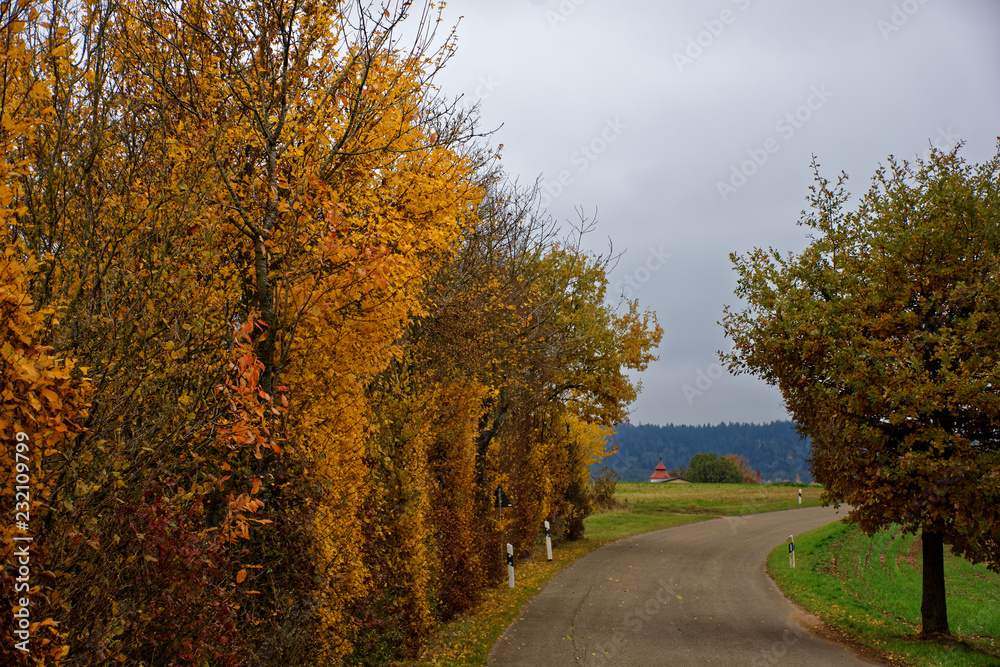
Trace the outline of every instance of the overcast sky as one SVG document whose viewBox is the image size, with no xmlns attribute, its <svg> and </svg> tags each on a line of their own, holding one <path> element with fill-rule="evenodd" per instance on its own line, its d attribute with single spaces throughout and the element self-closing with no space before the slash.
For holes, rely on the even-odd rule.
<svg viewBox="0 0 1000 667">
<path fill-rule="evenodd" d="M 754 377 L 732 377 L 719 366 L 717 350 L 730 348 L 718 324 L 724 304 L 736 304 L 729 252 L 744 253 L 756 246 L 800 251 L 806 243 L 804 230 L 796 225 L 812 180 L 810 157 L 816 155 L 827 178 L 847 171 L 852 193 L 867 191 L 875 168 L 889 155 L 909 159 L 926 154 L 931 143 L 946 150 L 962 139 L 966 159 L 978 163 L 995 155 L 1000 126 L 1000 3 L 995 0 L 847 0 L 820 2 L 744 0 L 452 0 L 445 12 L 446 24 L 458 24 L 458 52 L 437 79 L 446 92 L 480 102 L 483 128 L 500 128 L 490 140 L 502 145 L 506 171 L 527 184 L 542 176 L 549 210 L 557 219 L 577 220 L 577 207 L 599 220 L 586 245 L 597 252 L 606 250 L 608 238 L 624 254 L 610 278 L 613 286 L 657 313 L 665 332 L 658 360 L 641 377 L 644 390 L 632 410 L 632 423 L 691 424 L 788 419 L 778 392 Z"/>
</svg>

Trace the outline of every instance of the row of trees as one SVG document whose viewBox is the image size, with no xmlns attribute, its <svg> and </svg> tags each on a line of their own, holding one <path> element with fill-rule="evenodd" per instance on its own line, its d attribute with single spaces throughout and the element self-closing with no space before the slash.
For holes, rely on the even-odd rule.
<svg viewBox="0 0 1000 667">
<path fill-rule="evenodd" d="M 232 4 L 221 0 L 64 3 L 23 0 L 0 5 L 0 230 L 6 246 L 0 264 L 0 450 L 3 506 L 15 507 L 18 455 L 27 456 L 30 475 L 30 591 L 17 593 L 13 538 L 25 529 L 3 525 L 0 616 L 30 609 L 31 654 L 18 650 L 5 634 L 0 659 L 10 665 L 201 664 L 376 664 L 417 651 L 438 621 L 470 608 L 501 574 L 500 538 L 528 552 L 545 518 L 565 537 L 579 536 L 590 502 L 586 466 L 602 458 L 609 427 L 622 421 L 638 389 L 626 372 L 645 368 L 662 333 L 654 318 L 632 302 L 605 304 L 607 258 L 582 251 L 580 233 L 559 237 L 538 206 L 536 193 L 508 182 L 476 130 L 474 113 L 438 95 L 432 79 L 451 53 L 452 39 L 432 48 L 434 15 L 410 2 L 371 7 L 293 0 Z M 501 523 L 489 503 L 497 484 L 515 501 Z"/>
</svg>

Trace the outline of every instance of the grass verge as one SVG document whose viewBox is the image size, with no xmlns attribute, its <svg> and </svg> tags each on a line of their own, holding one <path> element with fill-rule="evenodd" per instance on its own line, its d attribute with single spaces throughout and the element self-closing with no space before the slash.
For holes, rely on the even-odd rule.
<svg viewBox="0 0 1000 667">
<path fill-rule="evenodd" d="M 625 507 L 618 510 L 595 513 L 585 520 L 587 538 L 576 542 L 564 543 L 553 549 L 554 560 L 550 563 L 545 558 L 544 548 L 536 550 L 536 556 L 516 564 L 516 589 L 504 587 L 491 589 L 486 592 L 483 603 L 472 612 L 441 626 L 417 661 L 399 663 L 400 667 L 431 665 L 435 667 L 460 667 L 485 665 L 489 650 L 529 600 L 563 569 L 600 546 L 628 536 L 723 516 L 741 515 L 799 507 L 797 489 L 802 488 L 802 507 L 819 505 L 820 487 L 799 485 L 618 483 L 615 496 Z"/>
<path fill-rule="evenodd" d="M 707 514 L 715 516 L 732 516 L 821 505 L 820 498 L 823 489 L 818 486 L 783 484 L 696 484 L 671 483 L 667 484 L 631 483 L 618 483 L 615 498 L 625 503 L 632 514 Z M 802 504 L 798 503 L 798 489 L 802 490 Z"/>
<path fill-rule="evenodd" d="M 947 643 L 919 639 L 921 591 L 921 553 L 919 537 L 904 534 L 897 528 L 883 531 L 870 538 L 855 527 L 838 522 L 795 537 L 796 569 L 789 568 L 787 547 L 783 544 L 771 551 L 768 561 L 769 572 L 787 596 L 853 640 L 877 650 L 891 664 L 955 667 L 1000 665 L 1000 576 L 946 552 L 945 565 L 949 621 L 955 640 Z"/>
</svg>

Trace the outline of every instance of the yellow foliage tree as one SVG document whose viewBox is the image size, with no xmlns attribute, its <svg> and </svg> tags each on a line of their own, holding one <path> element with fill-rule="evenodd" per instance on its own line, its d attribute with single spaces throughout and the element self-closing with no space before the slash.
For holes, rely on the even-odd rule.
<svg viewBox="0 0 1000 667">
<path fill-rule="evenodd" d="M 351 614 L 359 627 L 352 661 L 360 664 L 385 663 L 407 654 L 413 655 L 433 628 L 431 581 L 435 569 L 432 563 L 434 547 L 431 541 L 428 453 L 437 398 L 433 392 L 420 391 L 405 365 L 385 371 L 375 389 L 372 405 L 372 432 L 367 442 L 365 458 L 369 465 L 367 483 L 369 488 L 363 511 L 364 548 L 362 554 L 370 583 L 366 596 L 359 602 Z M 401 634 L 405 641 L 392 640 Z"/>
<path fill-rule="evenodd" d="M 471 171 L 455 153 L 444 148 L 424 149 L 416 133 L 393 144 L 393 150 L 373 154 L 393 163 L 363 170 L 377 179 L 367 188 L 355 186 L 341 194 L 339 212 L 320 250 L 348 269 L 303 281 L 292 290 L 291 303 L 296 314 L 294 345 L 298 353 L 288 356 L 284 371 L 296 407 L 289 423 L 289 438 L 307 463 L 312 481 L 324 490 L 316 508 L 315 531 L 325 548 L 321 560 L 322 571 L 340 574 L 333 581 L 349 582 L 346 588 L 332 589 L 327 599 L 329 637 L 343 624 L 344 606 L 363 591 L 364 570 L 354 565 L 360 543 L 357 510 L 367 493 L 362 446 L 369 429 L 366 387 L 401 353 L 398 342 L 409 319 L 420 312 L 423 284 L 467 225 L 476 190 L 463 184 Z M 391 117 L 386 120 L 391 129 L 399 126 Z"/>
<path fill-rule="evenodd" d="M 567 436 L 577 441 L 583 464 L 588 467 L 601 462 L 605 458 L 616 453 L 616 448 L 608 449 L 614 431 L 613 427 L 598 423 L 587 422 L 572 414 L 567 414 L 563 418 L 567 427 Z"/>
</svg>

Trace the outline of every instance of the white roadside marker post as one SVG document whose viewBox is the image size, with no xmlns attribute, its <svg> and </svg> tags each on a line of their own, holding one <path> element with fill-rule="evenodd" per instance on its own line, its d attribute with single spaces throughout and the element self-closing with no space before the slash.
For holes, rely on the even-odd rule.
<svg viewBox="0 0 1000 667">
<path fill-rule="evenodd" d="M 496 491 L 497 499 L 497 505 L 499 510 L 500 526 L 501 535 L 500 536 L 502 541 L 503 535 L 503 527 L 502 514 L 503 504 L 502 499 L 503 493 L 500 486 L 498 486 Z M 501 547 L 501 562 L 503 563 L 505 559 L 504 554 L 503 541 Z"/>
<path fill-rule="evenodd" d="M 800 489 L 798 489 L 798 504 L 801 505 L 802 503 L 802 490 Z"/>
<path fill-rule="evenodd" d="M 553 560 L 552 549 L 551 537 L 550 532 L 550 525 L 549 521 L 544 521 L 544 526 L 546 543 L 547 557 L 548 562 Z"/>
<path fill-rule="evenodd" d="M 502 486 L 498 485 L 495 491 L 496 501 L 496 505 L 499 511 L 500 524 L 499 525 L 501 544 L 501 564 L 505 561 L 503 537 L 503 528 L 502 511 L 504 507 L 512 507 L 511 502 L 502 489 Z"/>
<path fill-rule="evenodd" d="M 515 579 L 513 555 L 513 548 L 512 544 L 508 543 L 506 544 L 507 556 L 507 560 L 509 579 L 509 588 L 515 588 Z"/>
<path fill-rule="evenodd" d="M 794 569 L 795 567 L 795 551 L 794 538 L 791 534 L 788 539 L 789 553 L 789 563 L 791 568 Z"/>
</svg>

